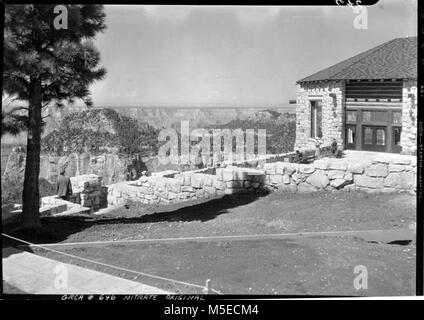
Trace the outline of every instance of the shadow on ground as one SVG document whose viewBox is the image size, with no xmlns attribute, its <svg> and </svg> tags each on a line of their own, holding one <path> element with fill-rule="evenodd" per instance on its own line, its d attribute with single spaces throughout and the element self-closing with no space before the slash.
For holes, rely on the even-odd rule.
<svg viewBox="0 0 424 320">
<path fill-rule="evenodd" d="M 255 194 L 227 195 L 221 198 L 199 203 L 189 202 L 171 206 L 155 207 L 148 207 L 134 204 L 129 206 L 129 208 L 119 208 L 104 215 L 92 216 L 42 217 L 42 227 L 38 230 L 4 230 L 3 232 L 32 243 L 54 243 L 64 241 L 71 235 L 82 231 L 87 228 L 97 225 L 118 224 L 133 224 L 163 222 L 182 222 L 199 221 L 203 222 L 214 219 L 220 215 L 228 213 L 230 209 L 248 204 L 267 194 L 266 192 L 259 194 Z M 16 245 L 16 242 L 11 240 L 4 241 L 3 236 L 3 247 L 12 246 Z"/>
</svg>

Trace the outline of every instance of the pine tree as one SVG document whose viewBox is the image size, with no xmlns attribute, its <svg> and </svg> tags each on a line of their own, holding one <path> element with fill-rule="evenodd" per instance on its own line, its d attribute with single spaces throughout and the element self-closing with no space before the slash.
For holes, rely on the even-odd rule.
<svg viewBox="0 0 424 320">
<path fill-rule="evenodd" d="M 4 45 L 3 94 L 7 94 L 26 104 L 24 118 L 12 119 L 11 129 L 19 123 L 24 125 L 27 131 L 27 150 L 23 193 L 22 197 L 23 205 L 23 226 L 27 228 L 35 228 L 40 226 L 39 209 L 40 142 L 43 123 L 42 113 L 43 109 L 51 105 L 63 107 L 67 104 L 72 104 L 76 99 L 80 99 L 88 106 L 93 105 L 90 96 L 89 87 L 94 81 L 103 79 L 105 75 L 105 69 L 99 66 L 101 56 L 92 43 L 94 36 L 105 29 L 103 5 L 67 5 L 65 10 L 57 11 L 56 5 L 7 5 L 5 11 Z M 2 124 L 7 115 L 2 113 Z"/>
</svg>

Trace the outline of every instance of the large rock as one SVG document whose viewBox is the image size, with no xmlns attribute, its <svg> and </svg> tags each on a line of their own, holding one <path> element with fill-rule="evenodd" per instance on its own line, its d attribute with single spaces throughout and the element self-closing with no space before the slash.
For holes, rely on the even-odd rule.
<svg viewBox="0 0 424 320">
<path fill-rule="evenodd" d="M 315 168 L 311 165 L 299 165 L 298 171 L 305 174 L 312 174 L 315 170 Z"/>
<path fill-rule="evenodd" d="M 389 173 L 387 164 L 383 163 L 375 163 L 377 164 L 373 164 L 366 168 L 365 169 L 365 173 L 367 176 L 374 177 L 386 177 L 388 174 Z"/>
<path fill-rule="evenodd" d="M 390 163 L 388 167 L 389 172 L 399 172 L 404 171 L 408 169 L 408 166 L 407 165 L 393 164 Z"/>
<path fill-rule="evenodd" d="M 328 172 L 327 170 L 327 175 L 330 180 L 337 179 L 343 179 L 345 175 L 345 171 L 339 170 L 329 170 Z"/>
<path fill-rule="evenodd" d="M 414 189 L 416 176 L 411 172 L 393 172 L 388 175 L 384 181 L 384 186 L 399 189 L 406 190 Z"/>
<path fill-rule="evenodd" d="M 371 177 L 364 175 L 355 175 L 354 177 L 354 181 L 357 187 L 370 188 L 374 189 L 383 188 L 384 186 L 384 179 L 381 177 Z"/>
<path fill-rule="evenodd" d="M 356 163 L 357 162 L 353 163 L 349 163 L 348 166 L 347 171 L 354 174 L 362 174 L 364 172 L 365 164 L 361 163 Z"/>
<path fill-rule="evenodd" d="M 225 168 L 227 169 L 224 169 L 222 173 L 222 177 L 223 181 L 230 181 L 234 180 L 234 170 L 229 168 Z"/>
<path fill-rule="evenodd" d="M 317 188 L 322 188 L 322 189 L 328 186 L 329 182 L 329 180 L 327 176 L 322 170 L 317 170 L 319 171 L 316 171 L 310 176 L 306 179 L 306 182 Z"/>
<path fill-rule="evenodd" d="M 413 158 L 415 157 L 411 156 L 405 156 L 399 155 L 401 156 L 396 156 L 391 159 L 390 158 L 390 163 L 395 164 L 400 164 L 407 165 L 411 164 L 412 157 Z"/>
<path fill-rule="evenodd" d="M 305 183 L 300 183 L 297 187 L 297 191 L 300 192 L 315 192 L 319 190 L 319 189 L 309 184 L 304 182 Z"/>
</svg>

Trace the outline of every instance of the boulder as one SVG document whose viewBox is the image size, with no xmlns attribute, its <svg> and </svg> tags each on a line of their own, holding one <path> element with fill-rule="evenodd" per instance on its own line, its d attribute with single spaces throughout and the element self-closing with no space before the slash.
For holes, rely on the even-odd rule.
<svg viewBox="0 0 424 320">
<path fill-rule="evenodd" d="M 315 172 L 315 170 L 314 166 L 310 165 L 299 165 L 298 170 L 300 172 L 306 174 L 313 174 L 311 173 Z"/>
<path fill-rule="evenodd" d="M 232 181 L 234 178 L 234 171 L 233 169 L 229 169 L 227 168 L 223 170 L 222 176 L 224 181 Z"/>
<path fill-rule="evenodd" d="M 384 179 L 381 177 L 371 177 L 364 175 L 355 175 L 354 177 L 354 181 L 357 187 L 370 188 L 376 189 L 385 187 L 384 186 Z"/>
<path fill-rule="evenodd" d="M 327 175 L 330 180 L 337 179 L 343 179 L 345 175 L 345 171 L 339 170 L 328 170 L 327 173 Z"/>
<path fill-rule="evenodd" d="M 212 196 L 215 196 L 216 194 L 216 189 L 214 187 L 208 186 L 204 186 L 203 189 L 206 193 Z"/>
<path fill-rule="evenodd" d="M 345 180 L 351 182 L 353 181 L 353 174 L 350 172 L 345 172 L 345 174 L 343 178 Z"/>
<path fill-rule="evenodd" d="M 321 170 L 317 170 L 310 176 L 306 179 L 306 182 L 313 186 L 317 188 L 323 189 L 328 186 L 329 182 L 329 180 L 326 174 Z"/>
<path fill-rule="evenodd" d="M 393 172 L 388 175 L 384 181 L 384 186 L 386 187 L 405 190 L 409 190 L 414 188 L 416 176 L 411 172 Z"/>
<path fill-rule="evenodd" d="M 348 166 L 347 171 L 354 174 L 362 174 L 364 171 L 364 167 L 366 166 L 362 163 L 349 163 Z"/>
<path fill-rule="evenodd" d="M 365 169 L 365 173 L 367 176 L 374 177 L 386 177 L 388 174 L 389 173 L 387 164 L 383 163 L 377 163 L 371 165 L 366 168 Z"/>
<path fill-rule="evenodd" d="M 196 176 L 197 175 L 192 175 L 191 178 L 191 184 L 193 188 L 197 188 L 198 189 L 202 187 L 203 183 L 202 179 L 201 178 Z"/>
<path fill-rule="evenodd" d="M 290 184 L 291 180 L 290 176 L 288 174 L 284 174 L 282 177 L 282 182 L 285 184 Z"/>
<path fill-rule="evenodd" d="M 404 171 L 408 168 L 407 167 L 406 165 L 394 164 L 390 163 L 388 167 L 389 172 L 399 172 Z"/>
<path fill-rule="evenodd" d="M 315 192 L 319 189 L 305 182 L 304 183 L 300 183 L 297 187 L 297 191 L 300 192 Z"/>
</svg>

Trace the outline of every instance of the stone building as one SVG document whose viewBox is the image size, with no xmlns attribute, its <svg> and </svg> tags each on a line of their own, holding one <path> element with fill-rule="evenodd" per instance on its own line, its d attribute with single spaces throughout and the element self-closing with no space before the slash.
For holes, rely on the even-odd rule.
<svg viewBox="0 0 424 320">
<path fill-rule="evenodd" d="M 408 154 L 416 154 L 417 134 L 417 37 L 408 37 L 395 39 L 352 57 L 337 64 L 297 81 L 296 134 L 296 149 L 314 149 L 314 137 L 323 140 L 323 146 L 328 145 L 335 139 L 344 149 L 373 151 Z"/>
</svg>

